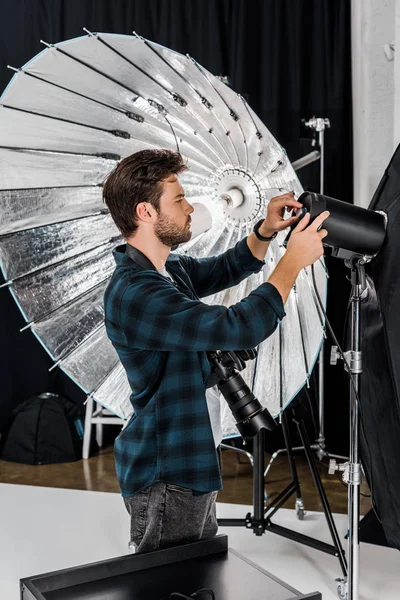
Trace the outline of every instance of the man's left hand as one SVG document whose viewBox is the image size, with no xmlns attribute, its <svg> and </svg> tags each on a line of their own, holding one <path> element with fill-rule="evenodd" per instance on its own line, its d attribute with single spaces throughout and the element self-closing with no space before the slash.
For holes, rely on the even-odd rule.
<svg viewBox="0 0 400 600">
<path fill-rule="evenodd" d="M 295 208 L 297 209 L 302 208 L 303 205 L 295 200 L 293 193 L 286 193 L 282 195 L 274 197 L 270 200 L 267 210 L 266 218 L 259 228 L 259 233 L 265 237 L 270 237 L 274 234 L 272 233 L 281 231 L 297 223 L 298 217 L 294 216 L 287 219 L 284 219 L 285 208 L 289 211 Z"/>
</svg>

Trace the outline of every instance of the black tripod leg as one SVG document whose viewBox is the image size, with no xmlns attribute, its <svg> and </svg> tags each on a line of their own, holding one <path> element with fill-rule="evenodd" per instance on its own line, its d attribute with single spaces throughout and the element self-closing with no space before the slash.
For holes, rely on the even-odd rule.
<svg viewBox="0 0 400 600">
<path fill-rule="evenodd" d="M 253 499 L 254 513 L 252 521 L 252 527 L 255 534 L 259 536 L 265 532 L 264 515 L 264 503 L 265 499 L 264 478 L 263 476 L 264 472 L 264 436 L 265 434 L 262 428 L 253 439 L 253 459 L 254 463 L 253 478 Z"/>
<path fill-rule="evenodd" d="M 294 421 L 297 427 L 312 475 L 316 487 L 320 498 L 327 523 L 342 571 L 345 577 L 347 574 L 347 565 L 344 552 L 336 527 L 325 491 L 323 487 L 319 472 L 316 463 L 315 458 L 312 452 L 307 432 L 305 427 L 304 422 L 301 418 L 297 418 L 294 411 Z"/>
<path fill-rule="evenodd" d="M 294 487 L 296 492 L 296 496 L 298 500 L 301 500 L 301 495 L 300 484 L 294 457 L 290 435 L 286 411 L 284 411 L 282 415 L 282 430 L 289 463 L 289 466 Z"/>
</svg>

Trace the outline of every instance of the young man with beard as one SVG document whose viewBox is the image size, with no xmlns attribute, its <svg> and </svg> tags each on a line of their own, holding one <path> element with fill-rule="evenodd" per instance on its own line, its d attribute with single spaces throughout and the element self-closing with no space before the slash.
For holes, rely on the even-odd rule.
<svg viewBox="0 0 400 600">
<path fill-rule="evenodd" d="M 273 333 L 284 314 L 284 304 L 301 269 L 315 262 L 323 253 L 322 240 L 328 232 L 318 229 L 329 213 L 322 213 L 309 227 L 309 215 L 305 216 L 293 231 L 286 252 L 269 279 L 232 307 L 206 305 L 199 299 L 233 286 L 262 268 L 271 236 L 296 222 L 297 218 L 283 219 L 284 210 L 302 207 L 289 193 L 270 200 L 266 217 L 256 231 L 219 256 L 199 259 L 169 253 L 172 247 L 189 241 L 192 207 L 186 199 L 178 177 L 186 168 L 180 153 L 164 150 L 143 150 L 123 159 L 107 179 L 104 186 L 104 199 L 116 224 L 127 242 L 114 251 L 116 268 L 105 294 L 105 320 L 107 332 L 125 368 L 132 391 L 131 400 L 135 412 L 115 441 L 116 469 L 122 495 L 131 518 L 131 546 L 140 553 L 213 536 L 217 531 L 215 504 L 217 491 L 222 488 L 218 452 L 221 436 L 219 393 L 217 387 L 205 389 L 211 370 L 206 352 L 214 350 L 236 350 L 253 348 Z"/>
</svg>

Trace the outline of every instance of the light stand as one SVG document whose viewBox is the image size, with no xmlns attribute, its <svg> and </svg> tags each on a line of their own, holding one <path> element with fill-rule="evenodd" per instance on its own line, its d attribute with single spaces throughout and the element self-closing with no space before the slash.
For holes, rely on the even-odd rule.
<svg viewBox="0 0 400 600">
<path fill-rule="evenodd" d="M 362 362 L 360 336 L 360 305 L 362 293 L 367 288 L 365 269 L 365 264 L 377 256 L 385 242 L 388 219 L 386 212 L 365 209 L 324 195 L 305 191 L 298 200 L 310 215 L 310 223 L 327 210 L 329 214 L 322 225 L 328 234 L 324 237 L 324 246 L 330 248 L 332 256 L 344 260 L 347 267 L 351 269 L 351 323 L 350 350 L 345 353 L 337 346 L 350 376 L 350 458 L 346 463 L 338 465 L 332 460 L 330 472 L 341 471 L 345 482 L 348 486 L 348 529 L 349 567 L 348 571 L 330 512 L 323 488 L 318 481 L 318 471 L 314 469 L 315 463 L 301 418 L 299 419 L 295 408 L 295 422 L 321 498 L 333 541 L 332 548 L 325 548 L 319 543 L 271 523 L 270 519 L 292 492 L 288 489 L 284 490 L 275 501 L 275 506 L 269 505 L 262 514 L 263 499 L 259 490 L 264 478 L 259 477 L 263 467 L 264 451 L 262 433 L 258 432 L 255 445 L 254 466 L 254 476 L 258 482 L 254 489 L 254 509 L 255 518 L 248 517 L 245 522 L 246 527 L 252 528 L 257 535 L 261 535 L 266 527 L 279 534 L 327 552 L 333 550 L 339 561 L 345 578 L 337 580 L 339 597 L 343 600 L 359 600 L 359 532 L 361 469 L 359 450 L 360 407 L 359 401 L 360 378 L 362 371 Z M 318 292 L 313 272 L 315 291 L 320 308 L 324 312 L 323 304 Z M 285 442 L 289 456 L 293 453 L 290 441 L 285 434 Z M 293 487 L 294 491 L 300 492 L 296 475 Z M 327 325 L 336 343 L 336 338 L 327 318 Z M 283 430 L 286 425 L 286 413 L 282 420 Z M 338 356 L 337 351 L 333 353 L 333 359 L 337 361 Z"/>
<path fill-rule="evenodd" d="M 318 420 L 319 428 L 318 437 L 312 447 L 315 451 L 319 460 L 330 456 L 341 459 L 346 459 L 347 457 L 331 454 L 326 450 L 325 435 L 325 407 L 324 384 L 324 339 L 321 345 L 318 362 Z M 318 141 L 320 156 L 320 194 L 324 194 L 324 157 L 325 151 L 324 147 L 325 143 L 325 129 L 330 128 L 330 120 L 327 118 L 318 118 L 314 116 L 303 124 L 318 133 Z"/>
<path fill-rule="evenodd" d="M 307 192 L 300 196 L 299 200 L 310 214 L 310 222 L 327 209 L 330 213 L 323 225 L 328 234 L 324 239 L 324 245 L 332 249 L 332 256 L 343 259 L 346 265 L 351 271 L 351 317 L 350 350 L 343 354 L 338 344 L 333 351 L 333 362 L 337 361 L 339 349 L 350 377 L 350 459 L 345 463 L 338 466 L 334 460 L 330 465 L 330 473 L 334 474 L 337 470 L 343 472 L 343 481 L 348 484 L 348 555 L 349 561 L 348 576 L 338 581 L 338 592 L 341 600 L 359 600 L 359 531 L 361 468 L 359 452 L 359 441 L 360 411 L 359 398 L 360 378 L 362 371 L 362 362 L 360 336 L 360 303 L 362 294 L 366 287 L 365 264 L 378 255 L 386 238 L 387 215 L 379 211 L 364 209 L 330 197 Z M 326 321 L 335 341 L 336 339 L 328 321 Z M 318 300 L 322 309 L 322 300 Z"/>
<path fill-rule="evenodd" d="M 360 488 L 362 480 L 362 472 L 359 454 L 359 429 L 360 423 L 359 402 L 360 379 L 362 371 L 362 354 L 360 348 L 360 302 L 362 293 L 366 287 L 365 262 L 363 257 L 356 255 L 345 261 L 346 266 L 351 269 L 351 282 L 352 286 L 351 299 L 351 321 L 350 350 L 345 353 L 346 362 L 344 367 L 349 371 L 350 382 L 350 457 L 348 462 L 338 465 L 335 460 L 330 460 L 329 473 L 333 474 L 337 471 L 343 472 L 343 480 L 348 486 L 348 578 L 337 580 L 339 597 L 344 600 L 359 600 L 359 532 L 360 510 Z M 337 352 L 337 348 L 333 347 L 332 359 L 334 364 L 340 356 Z"/>
</svg>

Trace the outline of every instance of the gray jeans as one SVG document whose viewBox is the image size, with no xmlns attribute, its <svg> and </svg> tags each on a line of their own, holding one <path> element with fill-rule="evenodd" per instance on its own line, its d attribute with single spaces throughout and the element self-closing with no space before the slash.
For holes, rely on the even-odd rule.
<svg viewBox="0 0 400 600">
<path fill-rule="evenodd" d="M 125 505 L 131 517 L 130 540 L 130 547 L 137 552 L 147 552 L 211 537 L 217 533 L 218 527 L 216 516 L 216 500 L 217 492 L 194 496 L 192 490 L 171 484 L 158 482 L 132 496 L 124 498 Z"/>
</svg>

